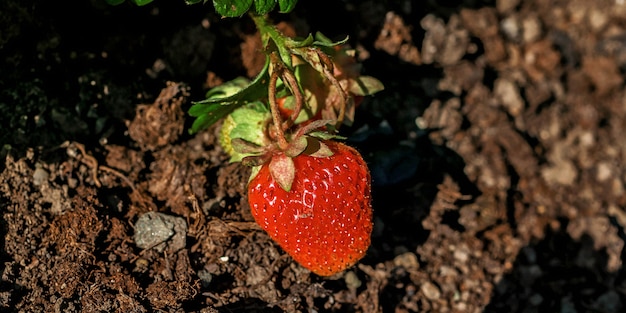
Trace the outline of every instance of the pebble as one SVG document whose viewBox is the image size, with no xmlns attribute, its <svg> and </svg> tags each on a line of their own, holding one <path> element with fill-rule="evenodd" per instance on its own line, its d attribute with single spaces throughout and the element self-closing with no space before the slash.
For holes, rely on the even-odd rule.
<svg viewBox="0 0 626 313">
<path fill-rule="evenodd" d="M 441 297 L 441 293 L 438 287 L 434 284 L 430 282 L 425 282 L 425 283 L 421 285 L 420 289 L 427 299 L 432 300 L 437 300 Z"/>
<path fill-rule="evenodd" d="M 361 286 L 362 284 L 361 280 L 358 277 L 353 271 L 349 271 L 345 274 L 344 279 L 345 283 L 349 290 L 355 290 Z"/>
<path fill-rule="evenodd" d="M 44 169 L 40 167 L 37 167 L 34 172 L 33 175 L 33 184 L 37 186 L 39 186 L 43 184 L 47 181 L 49 177 L 49 173 Z"/>
<path fill-rule="evenodd" d="M 500 24 L 502 30 L 506 37 L 511 40 L 516 40 L 519 38 L 520 34 L 520 26 L 515 16 L 510 16 L 503 19 Z"/>
<path fill-rule="evenodd" d="M 495 81 L 494 88 L 494 93 L 499 99 L 511 116 L 517 116 L 521 114 L 523 110 L 524 106 L 524 102 L 519 92 L 518 86 L 512 81 L 508 79 L 504 78 L 499 78 Z"/>
<path fill-rule="evenodd" d="M 596 180 L 600 182 L 603 182 L 610 178 L 613 171 L 613 170 L 608 162 L 604 161 L 597 164 Z"/>
<path fill-rule="evenodd" d="M 542 26 L 540 20 L 535 16 L 530 16 L 522 21 L 523 35 L 523 41 L 526 43 L 530 43 L 536 41 L 541 38 L 542 34 Z"/>
<path fill-rule="evenodd" d="M 606 26 L 609 20 L 609 18 L 606 13 L 601 10 L 595 9 L 591 10 L 588 14 L 588 20 L 589 24 L 594 31 L 599 31 Z"/>
<path fill-rule="evenodd" d="M 210 285 L 213 278 L 213 276 L 209 271 L 205 269 L 202 269 L 197 272 L 197 274 L 203 288 L 208 288 Z"/>
<path fill-rule="evenodd" d="M 187 226 L 185 220 L 180 217 L 171 216 L 163 213 L 155 212 L 147 212 L 139 217 L 134 227 L 135 231 L 134 238 L 135 243 L 139 248 L 146 249 L 155 248 L 158 252 L 162 252 L 167 248 L 170 253 L 175 252 L 185 247 L 186 241 Z"/>
<path fill-rule="evenodd" d="M 395 257 L 393 261 L 394 265 L 398 267 L 402 267 L 408 270 L 411 269 L 418 269 L 419 267 L 419 263 L 417 257 L 414 253 L 410 252 L 405 252 Z"/>
</svg>

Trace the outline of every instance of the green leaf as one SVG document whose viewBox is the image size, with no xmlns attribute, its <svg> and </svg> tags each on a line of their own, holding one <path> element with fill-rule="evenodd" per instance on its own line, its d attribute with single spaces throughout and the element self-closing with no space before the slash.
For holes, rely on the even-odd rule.
<svg viewBox="0 0 626 313">
<path fill-rule="evenodd" d="M 254 0 L 213 0 L 213 4 L 216 10 L 216 12 L 224 17 L 239 17 L 246 13 L 250 8 Z"/>
<path fill-rule="evenodd" d="M 226 106 L 212 106 L 196 118 L 193 123 L 189 131 L 190 134 L 193 134 L 203 129 L 207 128 L 231 112 L 233 108 Z"/>
<path fill-rule="evenodd" d="M 233 80 L 226 86 L 221 88 L 217 87 L 211 90 L 207 94 L 207 99 L 193 103 L 192 107 L 188 111 L 189 115 L 196 118 L 189 131 L 192 134 L 208 127 L 243 105 L 256 101 L 267 96 L 267 89 L 269 81 L 268 70 L 269 62 L 266 60 L 265 66 L 256 78 L 249 84 L 244 87 L 243 80 Z"/>
<path fill-rule="evenodd" d="M 268 13 L 272 10 L 273 10 L 276 4 L 276 0 L 254 0 L 254 9 L 255 13 L 259 15 L 263 15 Z"/>
<path fill-rule="evenodd" d="M 292 54 L 291 54 L 289 49 L 284 45 L 276 45 L 277 50 L 278 48 L 279 55 L 283 63 L 290 69 L 292 69 L 293 65 L 292 60 Z"/>
<path fill-rule="evenodd" d="M 133 1 L 136 5 L 141 6 L 151 3 L 154 0 L 133 0 Z"/>
<path fill-rule="evenodd" d="M 244 77 L 238 77 L 222 84 L 209 90 L 204 96 L 208 99 L 213 99 L 211 98 L 218 99 L 225 98 L 234 95 L 247 87 L 251 83 L 248 79 Z"/>
<path fill-rule="evenodd" d="M 278 0 L 279 8 L 279 12 L 282 13 L 288 13 L 292 11 L 295 7 L 298 0 Z"/>
<path fill-rule="evenodd" d="M 315 41 L 314 37 L 310 34 L 304 39 L 302 40 L 297 40 L 290 38 L 285 38 L 285 46 L 289 47 L 290 48 L 298 48 L 311 46 Z"/>
<path fill-rule="evenodd" d="M 344 44 L 348 42 L 349 38 L 349 36 L 347 36 L 342 40 L 335 42 L 334 42 L 320 32 L 317 32 L 315 36 L 316 39 L 313 43 L 313 45 L 323 47 L 331 47 Z"/>
<path fill-rule="evenodd" d="M 354 83 L 350 85 L 350 92 L 355 95 L 363 96 L 372 95 L 380 91 L 384 90 L 384 85 L 377 79 L 373 77 L 369 76 L 360 76 L 354 79 Z"/>
</svg>

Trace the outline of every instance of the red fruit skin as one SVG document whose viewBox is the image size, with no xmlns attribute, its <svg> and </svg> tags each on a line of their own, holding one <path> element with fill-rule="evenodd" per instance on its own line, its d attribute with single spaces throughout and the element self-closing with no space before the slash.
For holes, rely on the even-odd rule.
<svg viewBox="0 0 626 313">
<path fill-rule="evenodd" d="M 286 97 L 281 97 L 276 100 L 278 107 L 280 113 L 283 120 L 288 119 L 290 118 L 292 113 L 293 113 L 293 110 L 285 107 L 285 105 Z"/>
<path fill-rule="evenodd" d="M 283 120 L 287 120 L 290 119 L 292 114 L 293 114 L 294 110 L 285 106 L 286 98 L 287 97 L 282 97 L 275 100 L 277 101 L 278 109 Z M 309 123 L 317 119 L 321 119 L 321 110 L 319 110 L 315 115 L 314 117 L 304 122 L 303 124 Z"/>
<path fill-rule="evenodd" d="M 296 170 L 295 177 L 289 192 L 282 189 L 270 174 L 267 164 L 263 165 L 258 173 L 251 181 L 248 187 L 248 199 L 252 214 L 259 225 L 289 254 L 300 264 L 320 276 L 329 276 L 340 272 L 355 264 L 364 256 L 370 244 L 372 228 L 371 185 L 371 177 L 365 161 L 355 149 L 344 144 L 332 141 L 324 141 L 334 153 L 331 157 L 315 157 L 303 154 L 293 158 Z"/>
</svg>

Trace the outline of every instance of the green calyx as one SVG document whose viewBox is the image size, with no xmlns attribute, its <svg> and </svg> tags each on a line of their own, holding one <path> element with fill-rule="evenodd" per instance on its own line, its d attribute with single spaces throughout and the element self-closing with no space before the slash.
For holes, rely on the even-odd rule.
<svg viewBox="0 0 626 313">
<path fill-rule="evenodd" d="M 263 151 L 259 154 L 251 155 L 244 158 L 241 163 L 252 167 L 252 171 L 249 180 L 250 182 L 259 172 L 261 166 L 267 165 L 271 176 L 278 185 L 284 190 L 290 192 L 297 171 L 293 159 L 301 155 L 306 155 L 318 158 L 325 158 L 333 156 L 334 152 L 330 148 L 323 140 L 309 135 L 302 135 L 291 140 L 286 150 L 275 150 Z M 241 143 L 248 148 L 255 149 L 256 145 L 249 143 Z"/>
</svg>

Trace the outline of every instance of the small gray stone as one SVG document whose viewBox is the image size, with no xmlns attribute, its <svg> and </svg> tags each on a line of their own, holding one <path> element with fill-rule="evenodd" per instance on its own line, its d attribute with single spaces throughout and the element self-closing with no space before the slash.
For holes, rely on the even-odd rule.
<svg viewBox="0 0 626 313">
<path fill-rule="evenodd" d="M 169 253 L 173 253 L 185 247 L 186 243 L 186 239 L 187 226 L 184 219 L 157 212 L 147 212 L 139 217 L 134 227 L 135 231 L 134 238 L 136 244 L 139 248 L 146 249 L 154 248 L 161 253 L 167 248 Z"/>
<path fill-rule="evenodd" d="M 197 274 L 203 287 L 204 288 L 208 288 L 210 285 L 213 278 L 213 276 L 209 271 L 205 269 L 202 269 L 197 272 Z"/>
</svg>

